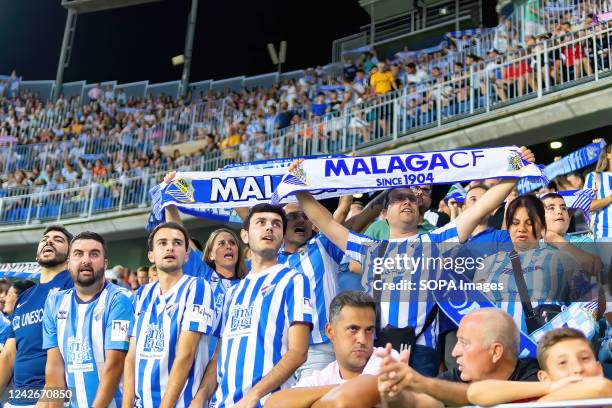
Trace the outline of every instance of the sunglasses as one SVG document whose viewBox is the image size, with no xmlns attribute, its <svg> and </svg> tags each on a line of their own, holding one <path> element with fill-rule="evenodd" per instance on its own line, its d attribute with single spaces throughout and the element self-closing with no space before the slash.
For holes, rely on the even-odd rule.
<svg viewBox="0 0 612 408">
<path fill-rule="evenodd" d="M 415 204 L 419 204 L 421 200 L 420 198 L 413 193 L 407 192 L 403 192 L 399 193 L 395 193 L 391 194 L 388 198 L 388 205 L 391 205 L 397 203 L 402 203 L 406 201 L 408 201 Z"/>
</svg>

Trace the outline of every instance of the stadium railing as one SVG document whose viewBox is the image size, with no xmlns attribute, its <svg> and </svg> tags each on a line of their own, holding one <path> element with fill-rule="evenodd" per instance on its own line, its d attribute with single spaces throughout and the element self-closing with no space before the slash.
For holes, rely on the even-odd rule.
<svg viewBox="0 0 612 408">
<path fill-rule="evenodd" d="M 397 138 L 402 135 L 460 120 L 472 115 L 485 112 L 535 98 L 588 81 L 598 81 L 611 74 L 612 52 L 611 48 L 612 28 L 600 25 L 579 35 L 571 36 L 561 43 L 554 39 L 525 52 L 522 56 L 482 70 L 472 67 L 469 73 L 424 89 L 409 92 L 409 88 L 335 114 L 300 123 L 263 138 L 254 138 L 248 146 L 227 148 L 182 161 L 178 170 L 214 171 L 230 163 L 249 160 L 353 151 L 362 146 Z M 158 168 L 146 173 L 147 177 L 108 180 L 105 184 L 93 183 L 88 186 L 63 191 L 47 192 L 0 198 L 0 224 L 31 224 L 50 219 L 62 220 L 67 218 L 90 217 L 102 212 L 119 211 L 136 206 L 146 206 L 148 202 L 146 190 L 163 177 L 164 169 Z"/>
</svg>

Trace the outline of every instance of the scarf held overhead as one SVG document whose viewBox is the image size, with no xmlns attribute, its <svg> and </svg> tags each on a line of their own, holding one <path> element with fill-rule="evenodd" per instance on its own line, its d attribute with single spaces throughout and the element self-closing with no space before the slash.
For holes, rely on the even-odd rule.
<svg viewBox="0 0 612 408">
<path fill-rule="evenodd" d="M 514 178 L 529 177 L 540 178 L 544 177 L 542 169 L 534 164 L 530 164 L 522 160 L 518 147 L 496 147 L 492 148 L 470 149 L 388 155 L 317 159 L 307 159 L 291 172 L 286 174 L 274 193 L 272 204 L 282 202 L 297 192 L 323 190 L 357 190 L 368 191 L 427 184 L 443 184 L 492 178 Z"/>
</svg>

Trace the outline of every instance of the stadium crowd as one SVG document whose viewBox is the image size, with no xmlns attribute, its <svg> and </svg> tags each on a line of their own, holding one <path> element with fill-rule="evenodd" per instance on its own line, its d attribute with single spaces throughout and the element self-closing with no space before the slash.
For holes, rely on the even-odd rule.
<svg viewBox="0 0 612 408">
<path fill-rule="evenodd" d="M 612 294 L 607 286 L 593 296 L 593 283 L 607 282 L 612 215 L 612 145 L 605 146 L 594 169 L 562 175 L 533 194 L 519 195 L 514 180 L 487 179 L 470 182 L 460 197 L 449 194 L 435 206 L 430 185 L 389 189 L 365 205 L 343 196 L 333 214 L 306 192 L 297 194 L 299 203 L 279 207 L 267 204 L 235 209 L 244 222 L 240 231 L 220 227 L 207 237 L 192 237 L 185 228 L 175 206 L 165 208 L 166 221 L 152 230 L 147 241 L 149 264 L 132 270 L 120 265 L 109 268 L 105 238 L 94 232 L 71 233 L 63 225 L 48 226 L 38 244 L 35 261 L 41 266 L 40 281 L 0 279 L 0 390 L 9 407 L 62 406 L 185 407 L 431 407 L 612 397 L 609 366 L 612 360 Z M 346 125 L 360 142 L 369 142 L 392 125 L 377 105 L 404 92 L 399 108 L 409 119 L 397 124 L 405 129 L 436 120 L 435 100 L 443 97 L 442 114 L 461 114 L 473 94 L 481 105 L 485 93 L 499 103 L 536 90 L 534 50 L 580 37 L 587 30 L 607 30 L 611 23 L 597 18 L 603 12 L 592 2 L 579 2 L 576 7 L 540 25 L 535 19 L 521 31 L 508 18 L 495 29 L 452 34 L 446 43 L 422 52 L 403 50 L 393 59 L 379 60 L 374 49 L 363 53 L 357 61 L 346 58 L 341 76 L 331 75 L 319 68 L 306 70 L 304 77 L 265 88 L 172 98 L 128 98 L 124 92 L 97 85 L 89 90 L 85 104 L 78 98 L 46 102 L 20 85 L 16 72 L 0 80 L 0 143 L 1 195 L 51 191 L 167 172 L 165 180 L 172 183 L 175 171 L 191 170 L 202 157 L 218 156 L 223 164 L 289 156 L 291 144 L 279 139 L 314 138 L 313 127 L 332 122 L 321 134 L 330 153 L 339 150 L 333 134 Z M 493 307 L 474 310 L 455 322 L 445 314 L 430 290 L 419 291 L 419 298 L 407 298 L 409 291 L 380 292 L 376 282 L 435 280 L 440 270 L 418 266 L 379 277 L 375 257 L 391 259 L 400 253 L 416 256 L 425 252 L 437 258 L 482 257 L 485 269 L 469 268 L 465 275 L 474 284 L 509 286 L 511 298 L 493 297 Z M 550 63 L 543 75 L 554 85 L 593 74 L 598 54 L 582 39 L 549 53 Z M 523 358 L 522 337 L 536 332 L 551 319 L 585 299 L 596 303 L 599 332 L 595 335 L 572 328 L 548 328 L 537 344 L 537 359 Z M 593 225 L 586 225 L 558 192 L 585 188 L 597 191 L 590 207 Z M 596 46 L 610 64 L 609 31 Z M 182 153 L 182 143 L 205 140 L 198 152 Z M 534 163 L 533 153 L 522 148 L 523 159 Z"/>
<path fill-rule="evenodd" d="M 184 228 L 177 207 L 166 206 L 166 220 L 152 231 L 147 241 L 149 265 L 132 272 L 120 265 L 108 270 L 108 255 L 104 238 L 92 231 L 73 236 L 64 226 L 48 226 L 37 248 L 36 260 L 41 267 L 40 282 L 0 280 L 0 302 L 7 317 L 0 319 L 0 333 L 5 333 L 0 361 L 0 390 L 5 390 L 11 406 L 62 406 L 66 399 L 75 407 L 119 406 L 310 407 L 435 406 L 477 404 L 488 405 L 517 401 L 552 401 L 612 397 L 612 382 L 604 377 L 603 364 L 612 361 L 608 326 L 610 289 L 592 288 L 606 269 L 607 248 L 593 245 L 609 241 L 612 197 L 612 145 L 605 146 L 594 169 L 583 178 L 578 172 L 560 177 L 536 194 L 517 195 L 515 179 L 490 179 L 470 182 L 462 199 L 450 194 L 433 210 L 430 186 L 391 188 L 364 206 L 343 196 L 333 214 L 308 193 L 297 193 L 298 202 L 281 207 L 265 204 L 236 210 L 244 222 L 239 234 L 225 227 L 212 232 L 203 246 Z M 419 299 L 404 299 L 410 291 L 379 291 L 375 256 L 393 259 L 399 253 L 418 256 L 426 251 L 432 257 L 483 257 L 484 269 L 473 268 L 464 275 L 478 283 L 505 284 L 512 299 L 494 296 L 492 306 L 469 312 L 455 325 L 428 289 L 419 291 Z M 522 358 L 519 335 L 531 334 L 578 302 L 585 302 L 584 293 L 600 307 L 596 312 L 603 328 L 598 336 L 571 327 L 551 328 L 539 340 L 536 359 Z M 563 196 L 554 191 L 581 186 L 599 190 L 590 208 L 594 213 L 593 231 L 577 231 Z M 382 281 L 435 279 L 440 270 L 422 265 L 393 272 Z M 353 274 L 361 279 L 355 290 L 341 291 L 342 274 Z M 529 292 L 528 305 L 523 301 L 518 275 Z M 532 152 L 522 147 L 522 159 L 535 162 Z M 508 276 L 517 259 L 520 271 Z M 164 181 L 171 183 L 176 174 L 169 172 Z"/>
<path fill-rule="evenodd" d="M 595 65 L 600 71 L 610 68 L 609 44 L 611 32 L 601 33 L 612 25 L 601 14 L 610 10 L 608 2 L 578 2 L 572 9 L 553 2 L 546 7 L 561 7 L 562 12 L 552 11 L 532 25 L 502 18 L 498 28 L 471 30 L 451 34 L 438 46 L 418 51 L 405 50 L 396 54 L 395 58 L 379 59 L 374 49 L 367 51 L 356 61 L 346 57 L 342 74 L 328 73 L 319 67 L 305 70 L 303 78 L 284 81 L 271 87 L 193 95 L 176 99 L 162 95 L 156 98 L 128 98 L 123 90 L 97 84 L 87 92 L 86 105 L 78 98 L 65 99 L 62 95 L 56 102 L 44 102 L 33 92 L 20 88 L 16 72 L 0 82 L 0 122 L 0 176 L 3 195 L 14 195 L 87 185 L 93 180 L 102 184 L 110 179 L 139 177 L 172 169 L 192 169 L 205 158 L 216 158 L 215 165 L 296 155 L 294 146 L 316 136 L 323 152 L 335 152 L 342 146 L 337 136 L 344 127 L 356 143 L 367 142 L 386 134 L 391 125 L 390 109 L 384 102 L 403 93 L 399 106 L 399 126 L 405 130 L 435 122 L 438 114 L 437 100 L 441 98 L 440 113 L 445 117 L 469 112 L 471 103 L 475 109 L 485 106 L 484 96 L 489 95 L 489 104 L 499 103 L 537 91 L 535 52 L 541 52 L 545 40 L 550 47 L 569 41 L 575 41 L 549 52 L 547 67 L 541 64 L 542 74 L 552 86 L 591 75 Z M 198 151 L 184 152 L 180 143 L 203 141 Z M 600 33 L 594 44 L 584 36 L 593 29 Z M 161 145 L 177 144 L 177 148 L 162 152 Z"/>
</svg>

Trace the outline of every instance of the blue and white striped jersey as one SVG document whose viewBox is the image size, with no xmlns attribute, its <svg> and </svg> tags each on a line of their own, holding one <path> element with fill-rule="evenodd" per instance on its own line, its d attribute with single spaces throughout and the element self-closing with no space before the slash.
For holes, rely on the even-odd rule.
<svg viewBox="0 0 612 408">
<path fill-rule="evenodd" d="M 441 265 L 441 259 L 454 248 L 456 248 L 459 240 L 455 222 L 450 222 L 445 226 L 426 233 L 416 235 L 407 239 L 389 240 L 384 254 L 379 253 L 384 241 L 374 240 L 366 236 L 351 232 L 349 234 L 346 255 L 362 265 L 362 285 L 368 293 L 375 297 L 374 279 L 375 269 L 380 271 L 380 289 L 384 289 L 382 285 L 402 284 L 411 285 L 392 290 L 382 290 L 380 300 L 381 328 L 391 325 L 398 328 L 413 327 L 416 333 L 420 333 L 427 317 L 435 304 L 431 291 L 420 287 L 421 282 L 433 281 L 437 279 Z M 438 334 L 438 316 L 417 340 L 417 344 L 435 348 Z M 402 259 L 415 259 L 407 265 L 402 264 L 397 267 L 387 267 L 381 264 L 385 259 L 397 259 L 398 255 Z"/>
<path fill-rule="evenodd" d="M 104 368 L 106 350 L 122 350 L 127 351 L 129 346 L 128 331 L 133 312 L 132 307 L 131 293 L 108 282 L 98 296 L 90 301 L 82 302 L 77 296 L 74 288 L 58 292 L 48 298 L 45 307 L 43 321 L 43 349 L 58 348 L 64 361 L 64 368 L 67 387 L 72 391 L 71 406 L 76 407 L 92 406 L 99 386 Z M 119 387 L 110 407 L 121 407 L 121 387 Z"/>
<path fill-rule="evenodd" d="M 209 349 L 209 358 L 211 358 L 214 352 L 217 343 L 217 339 L 220 335 L 219 330 L 220 317 L 222 312 L 225 296 L 230 287 L 240 282 L 239 278 L 228 279 L 220 275 L 205 262 L 203 260 L 203 256 L 202 252 L 196 249 L 191 249 L 189 253 L 189 258 L 183 269 L 185 274 L 205 279 L 209 284 L 213 293 L 213 299 L 216 316 L 219 318 L 213 328 L 214 336 L 210 338 Z"/>
<path fill-rule="evenodd" d="M 597 189 L 595 199 L 602 199 L 608 196 L 612 195 L 612 173 L 608 172 L 597 173 L 593 172 L 587 175 L 585 181 L 585 188 L 593 189 Z M 612 206 L 607 206 L 595 212 L 594 235 L 597 238 L 607 238 L 612 237 Z"/>
<path fill-rule="evenodd" d="M 159 406 L 166 390 L 170 374 L 178 348 L 179 337 L 182 332 L 196 332 L 202 334 L 186 384 L 177 402 L 176 407 L 188 407 L 199 387 L 205 369 L 209 361 L 208 346 L 216 319 L 210 285 L 203 279 L 183 275 L 179 280 L 168 292 L 161 295 L 159 281 L 141 287 L 137 293 L 134 304 L 134 318 L 130 331 L 130 337 L 134 337 L 136 342 L 135 363 L 135 384 L 136 406 L 150 408 Z"/>
<path fill-rule="evenodd" d="M 0 312 L 0 351 L 1 351 L 5 344 L 9 336 L 11 329 L 11 324 L 9 320 Z"/>
<path fill-rule="evenodd" d="M 305 274 L 309 280 L 312 295 L 311 302 L 314 308 L 313 313 L 313 328 L 311 335 L 310 344 L 318 344 L 330 342 L 325 332 L 330 303 L 338 291 L 338 278 L 339 266 L 344 256 L 343 252 L 321 233 L 318 233 L 295 253 L 291 254 L 281 251 L 277 255 L 278 262 Z"/>
<path fill-rule="evenodd" d="M 278 264 L 259 273 L 248 275 L 228 291 L 221 321 L 221 345 L 218 360 L 217 376 L 219 384 L 211 406 L 218 408 L 232 407 L 277 364 L 288 348 L 288 334 L 290 326 L 294 324 L 303 324 L 312 325 L 311 293 L 308 278 L 294 269 Z M 293 384 L 290 378 L 280 389 L 287 388 Z"/>
<path fill-rule="evenodd" d="M 543 304 L 568 305 L 570 299 L 584 296 L 588 291 L 589 282 L 582 273 L 580 267 L 575 259 L 566 253 L 549 247 L 544 244 L 539 247 L 531 250 L 518 252 L 523 273 L 528 292 L 534 308 Z M 513 317 L 519 328 L 527 333 L 527 328 L 524 317 L 520 296 L 518 291 L 510 258 L 509 252 L 499 252 L 484 259 L 484 267 L 476 272 L 474 278 L 475 282 L 483 281 L 503 285 L 503 289 L 491 291 L 488 295 L 499 308 L 507 312 Z"/>
</svg>

